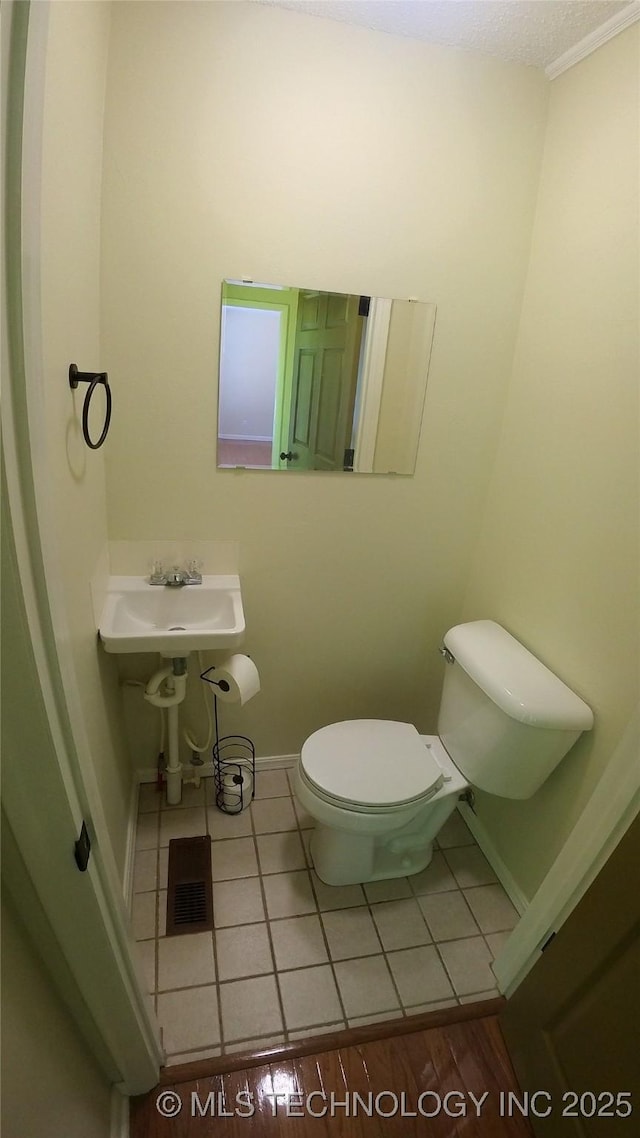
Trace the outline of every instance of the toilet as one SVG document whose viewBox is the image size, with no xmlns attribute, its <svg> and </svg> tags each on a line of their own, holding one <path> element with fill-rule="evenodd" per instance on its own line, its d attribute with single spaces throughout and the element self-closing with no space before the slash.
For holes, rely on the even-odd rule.
<svg viewBox="0 0 640 1138">
<path fill-rule="evenodd" d="M 594 724 L 591 710 L 580 698 L 500 625 L 490 620 L 480 620 L 452 627 L 444 636 L 445 675 L 436 735 L 420 735 L 412 724 L 385 720 L 364 719 L 333 723 L 314 732 L 303 744 L 294 783 L 296 797 L 315 821 L 311 851 L 316 872 L 325 883 L 338 886 L 416 874 L 429 865 L 435 837 L 462 797 L 470 800 L 473 787 L 511 800 L 531 798 L 580 736 Z"/>
</svg>

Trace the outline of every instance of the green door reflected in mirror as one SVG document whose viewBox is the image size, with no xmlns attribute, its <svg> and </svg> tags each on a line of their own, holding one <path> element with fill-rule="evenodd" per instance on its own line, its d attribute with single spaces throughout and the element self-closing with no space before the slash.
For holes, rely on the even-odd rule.
<svg viewBox="0 0 640 1138">
<path fill-rule="evenodd" d="M 217 466 L 256 469 L 312 470 L 410 474 L 414 470 L 422 416 L 435 316 L 434 304 L 229 280 L 222 285 Z"/>
</svg>

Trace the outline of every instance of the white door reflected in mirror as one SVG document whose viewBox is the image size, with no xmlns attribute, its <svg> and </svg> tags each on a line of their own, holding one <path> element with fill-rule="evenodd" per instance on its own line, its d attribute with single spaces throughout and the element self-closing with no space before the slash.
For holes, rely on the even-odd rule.
<svg viewBox="0 0 640 1138">
<path fill-rule="evenodd" d="M 227 279 L 222 286 L 217 466 L 255 469 L 312 470 L 410 474 L 414 472 L 423 413 L 436 310 L 434 303 L 328 292 Z"/>
</svg>

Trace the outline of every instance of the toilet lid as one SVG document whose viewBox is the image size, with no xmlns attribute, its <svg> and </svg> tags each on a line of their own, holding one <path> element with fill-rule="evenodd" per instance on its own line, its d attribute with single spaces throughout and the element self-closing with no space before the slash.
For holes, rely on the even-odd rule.
<svg viewBox="0 0 640 1138">
<path fill-rule="evenodd" d="M 322 792 L 347 803 L 373 807 L 399 805 L 430 796 L 438 790 L 444 780 L 442 771 L 412 724 L 380 720 L 354 720 L 329 725 L 313 733 L 303 744 L 300 761 L 307 778 Z"/>
</svg>

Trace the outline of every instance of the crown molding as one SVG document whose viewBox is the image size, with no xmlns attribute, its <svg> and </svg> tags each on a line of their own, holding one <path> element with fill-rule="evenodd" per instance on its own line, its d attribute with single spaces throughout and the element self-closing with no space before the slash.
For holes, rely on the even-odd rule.
<svg viewBox="0 0 640 1138">
<path fill-rule="evenodd" d="M 545 74 L 551 81 L 592 53 L 609 40 L 640 19 L 640 0 L 632 0 L 632 2 L 560 56 L 545 68 Z"/>
</svg>

